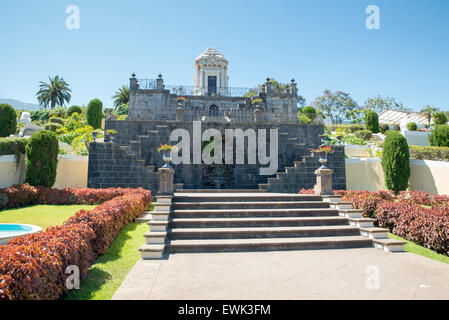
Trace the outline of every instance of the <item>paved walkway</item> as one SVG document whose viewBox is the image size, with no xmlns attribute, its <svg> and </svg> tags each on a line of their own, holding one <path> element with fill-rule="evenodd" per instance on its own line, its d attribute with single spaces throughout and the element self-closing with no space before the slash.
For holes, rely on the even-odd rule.
<svg viewBox="0 0 449 320">
<path fill-rule="evenodd" d="M 449 265 L 410 253 L 389 253 L 373 248 L 357 249 L 266 252 L 172 254 L 165 260 L 141 260 L 136 264 L 114 296 L 113 299 L 250 299 L 449 299 Z"/>
</svg>

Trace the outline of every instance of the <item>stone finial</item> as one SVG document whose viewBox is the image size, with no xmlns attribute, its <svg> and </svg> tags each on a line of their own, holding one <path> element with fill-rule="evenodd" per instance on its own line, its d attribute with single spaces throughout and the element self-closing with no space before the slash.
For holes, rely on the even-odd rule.
<svg viewBox="0 0 449 320">
<path fill-rule="evenodd" d="M 137 76 L 135 75 L 137 74 L 133 73 L 131 74 L 132 78 L 135 78 Z"/>
<path fill-rule="evenodd" d="M 266 81 L 267 83 L 271 81 L 272 80 L 268 77 L 267 76 Z"/>
<path fill-rule="evenodd" d="M 157 90 L 163 90 L 165 89 L 164 82 L 162 76 L 163 75 L 159 73 L 158 77 L 156 81 L 157 81 Z"/>
<path fill-rule="evenodd" d="M 293 84 L 295 84 L 295 79 L 293 77 L 291 80 L 292 85 Z"/>
</svg>

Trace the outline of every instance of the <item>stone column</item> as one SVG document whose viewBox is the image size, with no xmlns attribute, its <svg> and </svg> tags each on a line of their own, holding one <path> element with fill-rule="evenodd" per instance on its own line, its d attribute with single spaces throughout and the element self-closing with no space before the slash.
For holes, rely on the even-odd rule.
<svg viewBox="0 0 449 320">
<path fill-rule="evenodd" d="M 164 87 L 164 82 L 161 74 L 159 74 L 158 77 L 157 81 L 156 79 L 157 83 L 157 90 L 164 90 L 165 86 Z"/>
<path fill-rule="evenodd" d="M 253 114 L 254 112 L 254 121 L 257 122 L 261 122 L 262 120 L 262 111 L 261 109 L 257 107 L 254 111 Z"/>
<path fill-rule="evenodd" d="M 177 107 L 176 112 L 176 121 L 183 121 L 184 117 L 183 118 L 184 110 L 182 107 Z"/>
<path fill-rule="evenodd" d="M 138 82 L 136 78 L 135 79 L 136 74 L 134 72 L 132 75 L 132 78 L 128 79 L 130 80 L 130 91 L 134 91 L 138 89 Z"/>
<path fill-rule="evenodd" d="M 175 171 L 174 169 L 170 168 L 160 168 L 158 169 L 159 179 L 159 188 L 158 195 L 173 195 L 174 192 L 173 187 L 173 179 Z"/>
<path fill-rule="evenodd" d="M 331 169 L 320 169 L 322 168 L 315 170 L 314 172 L 316 176 L 316 184 L 314 188 L 315 195 L 333 195 L 332 182 L 332 178 L 333 170 Z"/>
</svg>

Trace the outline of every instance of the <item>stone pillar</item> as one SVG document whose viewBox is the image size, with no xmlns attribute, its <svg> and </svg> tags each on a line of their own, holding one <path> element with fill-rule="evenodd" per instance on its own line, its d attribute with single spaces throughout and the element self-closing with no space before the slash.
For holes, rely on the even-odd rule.
<svg viewBox="0 0 449 320">
<path fill-rule="evenodd" d="M 315 184 L 314 191 L 315 195 L 333 195 L 332 182 L 332 178 L 333 170 L 331 169 L 320 169 L 322 168 L 315 170 L 314 172 L 316 176 L 316 186 Z"/>
<path fill-rule="evenodd" d="M 131 76 L 133 77 L 129 79 L 130 81 L 130 91 L 134 91 L 138 89 L 138 82 L 136 78 L 135 79 L 136 74 L 134 72 Z"/>
<path fill-rule="evenodd" d="M 164 90 L 165 88 L 163 79 L 161 74 L 158 75 L 157 84 L 157 88 L 158 92 L 160 90 Z"/>
<path fill-rule="evenodd" d="M 176 110 L 176 121 L 183 121 L 184 119 L 183 115 L 184 113 L 184 109 L 182 107 L 178 107 Z"/>
<path fill-rule="evenodd" d="M 262 122 L 262 111 L 261 109 L 257 107 L 254 111 L 253 114 L 254 112 L 254 121 L 257 122 Z"/>
<path fill-rule="evenodd" d="M 273 91 L 273 87 L 271 79 L 267 77 L 265 85 L 265 92 L 267 96 L 271 96 Z"/>
<path fill-rule="evenodd" d="M 291 80 L 290 90 L 290 94 L 295 97 L 297 97 L 297 91 L 296 93 L 297 84 L 296 84 L 294 79 Z"/>
<path fill-rule="evenodd" d="M 158 195 L 173 195 L 174 192 L 173 187 L 173 179 L 175 171 L 174 169 L 170 168 L 160 168 L 158 169 L 159 179 L 159 188 Z"/>
</svg>

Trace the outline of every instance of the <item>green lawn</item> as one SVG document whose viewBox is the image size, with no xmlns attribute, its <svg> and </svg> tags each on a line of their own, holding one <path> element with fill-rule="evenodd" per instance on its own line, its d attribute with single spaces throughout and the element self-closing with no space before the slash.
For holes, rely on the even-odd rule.
<svg viewBox="0 0 449 320">
<path fill-rule="evenodd" d="M 389 234 L 389 238 L 394 239 L 405 241 L 408 243 L 404 246 L 405 251 L 420 255 L 425 257 L 445 263 L 449 263 L 449 257 L 441 254 L 439 254 L 431 250 L 421 246 L 415 243 L 402 238 L 390 233 Z"/>
<path fill-rule="evenodd" d="M 145 222 L 141 224 L 129 223 L 116 238 L 105 255 L 98 257 L 89 270 L 89 277 L 82 281 L 80 290 L 72 290 L 65 299 L 70 300 L 110 300 L 123 281 L 132 268 L 139 259 L 141 255 L 138 250 L 145 241 L 143 235 L 148 230 L 148 226 Z"/>
<path fill-rule="evenodd" d="M 0 223 L 19 223 L 30 224 L 40 226 L 44 230 L 49 226 L 59 225 L 73 215 L 80 209 L 92 209 L 97 205 L 33 205 L 35 206 L 24 207 L 16 209 L 9 209 L 0 211 Z"/>
</svg>

